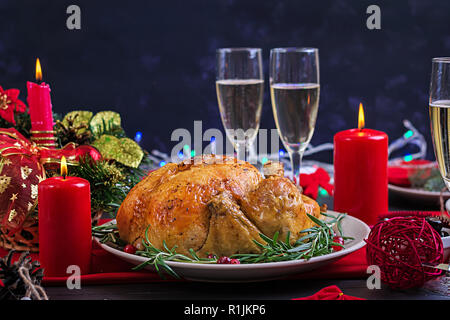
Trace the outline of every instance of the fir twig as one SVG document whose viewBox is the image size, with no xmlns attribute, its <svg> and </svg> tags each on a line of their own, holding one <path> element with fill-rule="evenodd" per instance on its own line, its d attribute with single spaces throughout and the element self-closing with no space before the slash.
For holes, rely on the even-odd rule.
<svg viewBox="0 0 450 320">
<path fill-rule="evenodd" d="M 94 161 L 89 157 L 82 157 L 78 166 L 70 167 L 70 175 L 81 177 L 89 181 L 91 186 L 91 204 L 93 213 L 100 212 L 108 213 L 113 216 L 124 199 L 130 187 L 125 183 L 126 177 L 116 165 L 105 160 Z"/>
</svg>

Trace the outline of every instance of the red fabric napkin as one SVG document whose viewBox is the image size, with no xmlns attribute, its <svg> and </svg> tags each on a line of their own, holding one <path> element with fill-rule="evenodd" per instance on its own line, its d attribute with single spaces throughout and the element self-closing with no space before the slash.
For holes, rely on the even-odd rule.
<svg viewBox="0 0 450 320">
<path fill-rule="evenodd" d="M 430 174 L 432 168 L 437 166 L 437 164 L 433 162 L 426 160 L 414 160 L 410 161 L 402 161 L 398 163 L 389 165 L 388 170 L 388 180 L 390 184 L 396 185 L 404 187 L 411 187 L 410 177 L 418 172 L 418 170 L 422 170 L 421 176 L 423 179 L 427 178 Z"/>
<path fill-rule="evenodd" d="M 308 272 L 300 273 L 299 274 L 290 276 L 288 279 L 354 279 L 364 278 L 368 277 L 367 271 L 366 252 L 365 247 L 364 247 L 344 257 L 337 261 L 330 264 L 325 265 L 325 266 Z"/>
<path fill-rule="evenodd" d="M 316 293 L 312 295 L 307 297 L 291 299 L 294 300 L 365 300 L 365 299 L 357 297 L 346 295 L 337 287 L 337 286 L 333 285 L 332 286 L 326 287 L 322 289 Z"/>
</svg>

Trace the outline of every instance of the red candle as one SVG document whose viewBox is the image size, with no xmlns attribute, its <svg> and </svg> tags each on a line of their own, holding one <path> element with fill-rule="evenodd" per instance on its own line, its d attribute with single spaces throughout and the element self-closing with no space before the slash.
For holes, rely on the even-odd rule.
<svg viewBox="0 0 450 320">
<path fill-rule="evenodd" d="M 47 179 L 39 183 L 38 192 L 39 226 L 39 259 L 44 270 L 45 276 L 68 276 L 67 267 L 71 265 L 78 265 L 82 274 L 89 273 L 92 240 L 91 227 L 90 185 L 87 180 L 77 177 L 70 177 L 66 176 L 65 158 L 63 157 L 61 164 L 62 177 L 55 177 Z"/>
<path fill-rule="evenodd" d="M 335 185 L 334 196 L 334 210 L 347 213 L 360 219 L 370 225 L 376 223 L 379 215 L 388 212 L 388 180 L 387 175 L 388 153 L 388 136 L 383 132 L 364 128 L 364 117 L 362 105 L 360 107 L 358 129 L 352 129 L 339 132 L 334 136 L 334 181 Z"/>
<path fill-rule="evenodd" d="M 43 82 L 39 84 L 31 82 L 27 82 L 28 96 L 27 100 L 28 102 L 32 128 L 31 127 L 32 139 L 38 145 L 51 148 L 56 146 L 53 128 L 53 120 L 52 107 L 50 95 L 50 89 L 49 85 Z M 39 59 L 36 60 L 36 81 L 40 82 L 42 79 L 42 72 Z"/>
</svg>

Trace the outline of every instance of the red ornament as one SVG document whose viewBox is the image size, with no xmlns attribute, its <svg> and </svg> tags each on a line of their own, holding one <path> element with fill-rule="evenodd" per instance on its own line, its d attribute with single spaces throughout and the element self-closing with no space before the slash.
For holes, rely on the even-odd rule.
<svg viewBox="0 0 450 320">
<path fill-rule="evenodd" d="M 88 145 L 81 145 L 75 148 L 77 149 L 75 151 L 76 157 L 77 162 L 81 157 L 88 155 L 95 161 L 98 161 L 102 159 L 102 155 L 101 154 L 95 147 Z"/>
<path fill-rule="evenodd" d="M 442 263 L 443 259 L 443 245 L 441 237 L 430 225 L 423 217 L 395 217 L 388 220 L 377 223 L 373 228 L 366 241 L 367 245 L 366 252 L 368 265 L 376 265 L 380 268 L 381 274 L 381 280 L 392 288 L 397 289 L 405 289 L 423 286 L 425 282 L 434 278 L 440 275 L 442 272 L 436 269 L 424 266 L 424 264 L 431 265 Z"/>
<path fill-rule="evenodd" d="M 7 121 L 15 125 L 16 123 L 14 117 L 14 113 L 23 113 L 26 109 L 26 105 L 20 100 L 18 98 L 20 91 L 17 89 L 10 89 L 4 90 L 0 85 L 0 116 Z"/>
</svg>

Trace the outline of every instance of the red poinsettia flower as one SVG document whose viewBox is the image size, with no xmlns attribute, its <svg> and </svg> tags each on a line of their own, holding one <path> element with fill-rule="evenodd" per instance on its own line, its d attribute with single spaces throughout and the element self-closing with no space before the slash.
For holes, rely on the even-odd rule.
<svg viewBox="0 0 450 320">
<path fill-rule="evenodd" d="M 18 98 L 20 91 L 17 89 L 10 89 L 4 90 L 0 85 L 0 116 L 7 121 L 15 125 L 15 121 L 14 114 L 17 113 L 23 113 L 26 109 L 26 105 L 20 100 Z"/>
</svg>

